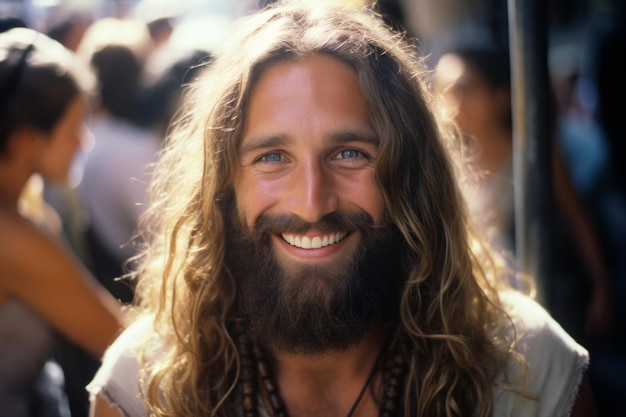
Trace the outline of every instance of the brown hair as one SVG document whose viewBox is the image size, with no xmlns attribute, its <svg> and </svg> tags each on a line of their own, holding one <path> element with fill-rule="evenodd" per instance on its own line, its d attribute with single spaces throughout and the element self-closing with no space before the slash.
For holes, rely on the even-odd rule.
<svg viewBox="0 0 626 417">
<path fill-rule="evenodd" d="M 355 69 L 380 146 L 376 172 L 390 218 L 401 233 L 403 266 L 406 274 L 399 312 L 401 332 L 408 346 L 409 364 L 403 399 L 403 416 L 445 416 L 490 415 L 492 407 L 491 389 L 495 376 L 511 353 L 511 341 L 493 339 L 487 329 L 508 321 L 499 303 L 498 290 L 508 285 L 495 259 L 469 223 L 458 179 L 460 165 L 450 157 L 457 144 L 453 133 L 437 121 L 435 100 L 427 90 L 428 71 L 410 41 L 388 29 L 380 18 L 368 9 L 321 8 L 301 2 L 280 3 L 240 21 L 229 43 L 195 85 L 167 143 L 154 177 L 152 196 L 154 200 L 144 224 L 149 243 L 139 273 L 139 311 L 155 316 L 156 339 L 161 347 L 158 363 L 145 356 L 145 398 L 154 416 L 235 415 L 234 392 L 238 377 L 239 359 L 229 331 L 229 321 L 235 313 L 236 286 L 224 263 L 224 201 L 228 198 L 238 160 L 238 147 L 251 88 L 265 68 L 277 62 L 326 53 Z"/>
<path fill-rule="evenodd" d="M 71 52 L 57 42 L 43 34 L 27 28 L 15 28 L 0 34 L 0 154 L 4 152 L 10 132 L 22 127 L 32 127 L 47 133 L 51 132 L 66 110 L 69 104 L 83 93 L 89 92 L 93 85 L 93 79 L 85 68 L 81 68 Z"/>
</svg>

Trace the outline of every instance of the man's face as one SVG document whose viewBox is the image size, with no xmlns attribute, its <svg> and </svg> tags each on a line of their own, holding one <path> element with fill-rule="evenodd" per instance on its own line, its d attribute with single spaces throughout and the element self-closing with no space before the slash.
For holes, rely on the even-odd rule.
<svg viewBox="0 0 626 417">
<path fill-rule="evenodd" d="M 278 63 L 266 69 L 252 90 L 239 152 L 240 163 L 234 184 L 234 191 L 237 209 L 231 230 L 230 264 L 241 283 L 243 296 L 250 319 L 273 323 L 274 331 L 256 326 L 262 336 L 274 335 L 271 342 L 286 350 L 314 351 L 323 350 L 335 339 L 334 349 L 344 348 L 356 341 L 374 316 L 381 316 L 381 307 L 375 298 L 390 291 L 393 266 L 387 266 L 395 230 L 386 219 L 382 193 L 374 177 L 379 141 L 371 125 L 355 70 L 330 56 L 314 56 L 303 60 Z M 281 342 L 276 339 L 292 330 L 294 334 Z"/>
<path fill-rule="evenodd" d="M 354 70 L 333 58 L 318 55 L 302 61 L 278 63 L 266 70 L 252 90 L 240 150 L 240 165 L 235 184 L 235 193 L 239 210 L 251 230 L 262 214 L 290 214 L 313 224 L 327 214 L 339 211 L 365 211 L 378 223 L 382 221 L 384 209 L 383 199 L 375 178 L 375 166 L 378 150 L 378 139 L 370 123 L 366 108 Z M 346 234 L 344 230 L 322 233 L 315 229 L 298 234 L 274 234 L 272 244 L 281 262 L 286 265 L 327 262 L 340 257 L 351 257 L 360 239 L 358 233 Z"/>
</svg>

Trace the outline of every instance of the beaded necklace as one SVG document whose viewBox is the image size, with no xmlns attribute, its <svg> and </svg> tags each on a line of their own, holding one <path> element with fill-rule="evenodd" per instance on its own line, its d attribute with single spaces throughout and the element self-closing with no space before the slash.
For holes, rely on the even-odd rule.
<svg viewBox="0 0 626 417">
<path fill-rule="evenodd" d="M 270 366 L 262 353 L 258 348 L 247 336 L 240 334 L 238 338 L 238 345 L 241 361 L 241 381 L 243 417 L 259 417 L 257 401 L 257 382 L 260 377 L 262 389 L 264 388 L 267 395 L 272 417 L 289 417 L 277 385 L 273 379 Z M 402 390 L 406 373 L 406 363 L 402 354 L 398 352 L 391 355 L 387 354 L 383 371 L 383 394 L 379 410 L 379 417 L 395 417 L 399 415 Z M 359 394 L 346 417 L 352 417 L 366 390 L 379 367 L 379 363 L 384 353 L 381 353 L 375 363 Z"/>
</svg>

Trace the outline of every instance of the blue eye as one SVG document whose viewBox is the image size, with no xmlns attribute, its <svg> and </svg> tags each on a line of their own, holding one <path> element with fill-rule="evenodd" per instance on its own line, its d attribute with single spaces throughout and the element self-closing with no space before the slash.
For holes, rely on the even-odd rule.
<svg viewBox="0 0 626 417">
<path fill-rule="evenodd" d="M 363 156 L 361 152 L 353 149 L 347 149 L 342 151 L 338 154 L 338 158 L 341 159 L 356 159 L 362 156 Z"/>
<path fill-rule="evenodd" d="M 266 162 L 279 162 L 283 160 L 282 155 L 278 153 L 268 153 L 259 158 L 259 161 Z"/>
</svg>

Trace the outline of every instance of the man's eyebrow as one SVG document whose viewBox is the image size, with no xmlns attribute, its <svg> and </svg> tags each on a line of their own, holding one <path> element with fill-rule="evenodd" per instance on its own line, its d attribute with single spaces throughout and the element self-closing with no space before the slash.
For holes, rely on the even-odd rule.
<svg viewBox="0 0 626 417">
<path fill-rule="evenodd" d="M 286 136 L 280 135 L 273 135 L 273 136 L 254 138 L 256 137 L 243 141 L 246 142 L 242 144 L 240 151 L 241 155 L 245 155 L 249 153 L 257 151 L 262 149 L 271 148 L 284 145 L 290 141 Z"/>
<path fill-rule="evenodd" d="M 339 144 L 354 142 L 361 142 L 378 147 L 380 142 L 379 138 L 373 130 L 365 129 L 348 129 L 333 132 L 328 135 L 327 140 L 332 143 Z M 239 154 L 244 155 L 265 149 L 283 146 L 290 142 L 290 138 L 285 135 L 274 135 L 266 137 L 253 137 L 243 141 Z"/>
<path fill-rule="evenodd" d="M 373 130 L 365 129 L 357 129 L 353 130 L 351 129 L 349 130 L 345 130 L 334 132 L 330 136 L 330 140 L 339 144 L 343 143 L 356 142 L 361 142 L 379 147 L 380 142 L 379 138 Z"/>
</svg>

